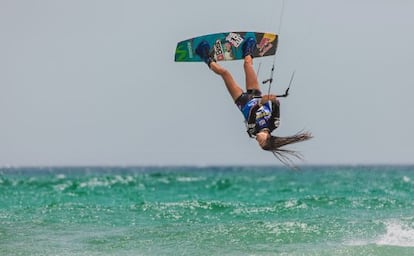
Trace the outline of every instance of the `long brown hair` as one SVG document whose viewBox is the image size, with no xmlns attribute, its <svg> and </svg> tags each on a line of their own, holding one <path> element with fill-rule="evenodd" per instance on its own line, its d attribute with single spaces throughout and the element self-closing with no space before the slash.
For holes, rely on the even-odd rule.
<svg viewBox="0 0 414 256">
<path fill-rule="evenodd" d="M 296 168 L 291 157 L 293 157 L 301 160 L 303 159 L 302 155 L 298 152 L 293 150 L 282 148 L 284 146 L 308 140 L 314 137 L 312 135 L 309 131 L 300 131 L 294 135 L 285 137 L 269 136 L 266 146 L 263 147 L 264 150 L 272 152 L 275 157 L 285 165 L 289 167 Z"/>
</svg>

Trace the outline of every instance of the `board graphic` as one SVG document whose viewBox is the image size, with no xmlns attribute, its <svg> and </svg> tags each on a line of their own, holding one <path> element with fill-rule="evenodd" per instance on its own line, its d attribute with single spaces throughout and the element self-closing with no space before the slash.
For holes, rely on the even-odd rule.
<svg viewBox="0 0 414 256">
<path fill-rule="evenodd" d="M 199 62 L 203 61 L 199 56 L 195 54 L 195 49 L 202 40 L 206 40 L 209 44 L 212 52 L 213 50 L 216 61 L 221 61 L 238 60 L 243 59 L 242 54 L 242 45 L 245 39 L 249 37 L 254 37 L 257 43 L 253 55 L 254 58 L 275 55 L 277 49 L 278 35 L 273 33 L 251 32 L 227 32 L 223 33 L 216 33 L 192 38 L 179 42 L 178 42 L 175 53 L 175 62 Z"/>
</svg>

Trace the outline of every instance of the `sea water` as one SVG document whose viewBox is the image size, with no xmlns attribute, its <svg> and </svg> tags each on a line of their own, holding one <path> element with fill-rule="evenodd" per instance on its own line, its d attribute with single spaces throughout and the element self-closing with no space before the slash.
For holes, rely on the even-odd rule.
<svg viewBox="0 0 414 256">
<path fill-rule="evenodd" d="M 0 168 L 0 255 L 414 255 L 414 166 L 305 166 L 296 171 L 280 167 L 152 167 Z"/>
</svg>

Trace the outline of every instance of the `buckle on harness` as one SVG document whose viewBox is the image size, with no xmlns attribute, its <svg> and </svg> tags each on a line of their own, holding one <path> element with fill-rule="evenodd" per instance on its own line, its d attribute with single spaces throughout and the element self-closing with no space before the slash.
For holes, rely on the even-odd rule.
<svg viewBox="0 0 414 256">
<path fill-rule="evenodd" d="M 250 123 L 246 123 L 247 132 L 250 138 L 255 138 L 256 136 L 256 124 L 254 123 L 248 124 Z"/>
<path fill-rule="evenodd" d="M 280 125 L 280 118 L 275 117 L 274 119 L 274 123 L 275 129 L 279 127 Z"/>
</svg>

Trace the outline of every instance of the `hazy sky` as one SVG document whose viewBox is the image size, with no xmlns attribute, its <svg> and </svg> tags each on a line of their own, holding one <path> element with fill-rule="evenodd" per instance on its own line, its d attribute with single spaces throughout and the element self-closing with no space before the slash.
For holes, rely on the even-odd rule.
<svg viewBox="0 0 414 256">
<path fill-rule="evenodd" d="M 279 31 L 282 0 L 244 1 L 198 1 L 178 0 L 174 1 L 36 0 L 0 0 L 0 165 L 159 165 L 278 164 L 272 154 L 263 151 L 246 134 L 242 115 L 233 103 L 220 78 L 215 75 L 203 63 L 174 63 L 174 53 L 177 42 L 194 36 L 217 32 L 242 30 L 280 32 L 280 37 L 273 93 L 282 93 L 290 79 L 291 71 L 297 70 L 290 97 L 281 100 L 282 121 L 276 135 L 290 135 L 302 129 L 313 131 L 315 139 L 292 147 L 304 153 L 306 164 L 414 163 L 413 135 L 414 127 L 414 1 L 404 0 L 313 0 L 285 0 L 282 26 Z M 223 63 L 243 86 L 244 79 L 241 60 Z M 268 78 L 273 58 L 256 58 L 256 67 L 261 63 L 260 80 Z"/>
</svg>

